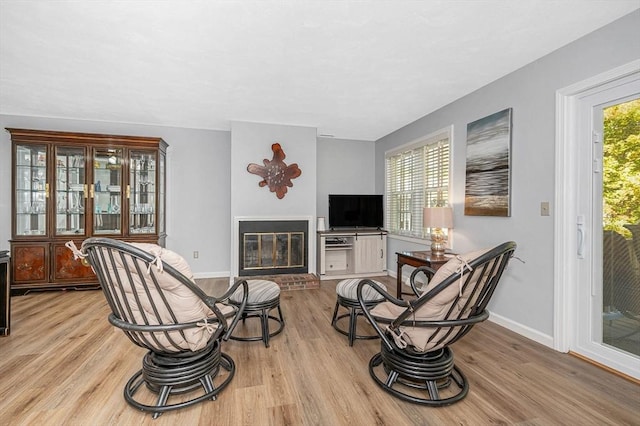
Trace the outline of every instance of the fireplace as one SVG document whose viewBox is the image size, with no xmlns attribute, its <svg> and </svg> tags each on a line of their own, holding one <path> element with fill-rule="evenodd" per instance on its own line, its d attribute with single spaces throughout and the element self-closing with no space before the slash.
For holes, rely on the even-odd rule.
<svg viewBox="0 0 640 426">
<path fill-rule="evenodd" d="M 257 220 L 255 221 L 239 221 L 238 257 L 239 276 L 277 275 L 282 274 L 307 274 L 309 269 L 308 262 L 308 220 Z"/>
</svg>

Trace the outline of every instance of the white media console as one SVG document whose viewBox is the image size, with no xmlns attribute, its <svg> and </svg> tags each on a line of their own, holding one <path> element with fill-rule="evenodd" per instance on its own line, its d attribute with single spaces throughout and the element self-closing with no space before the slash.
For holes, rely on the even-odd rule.
<svg viewBox="0 0 640 426">
<path fill-rule="evenodd" d="M 317 268 L 321 280 L 349 278 L 355 278 L 387 275 L 386 268 L 386 252 L 387 232 L 383 230 L 332 230 L 328 231 L 318 231 L 317 246 Z"/>
</svg>

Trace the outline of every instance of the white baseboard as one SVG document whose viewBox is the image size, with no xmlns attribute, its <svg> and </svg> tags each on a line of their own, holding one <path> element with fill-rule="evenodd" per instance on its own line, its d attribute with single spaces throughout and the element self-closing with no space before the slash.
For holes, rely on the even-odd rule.
<svg viewBox="0 0 640 426">
<path fill-rule="evenodd" d="M 550 348 L 554 349 L 554 340 L 552 336 L 544 334 L 536 330 L 494 313 L 490 311 L 490 316 L 488 320 L 506 328 L 525 337 Z M 389 269 L 389 275 L 397 279 L 397 273 Z M 408 277 L 403 275 L 403 285 L 408 285 Z"/>
<path fill-rule="evenodd" d="M 554 350 L 554 342 L 553 337 L 545 334 L 504 317 L 490 311 L 490 316 L 488 320 L 506 328 L 525 337 L 550 348 Z"/>
<path fill-rule="evenodd" d="M 228 278 L 230 275 L 229 271 L 224 271 L 220 272 L 203 272 L 195 273 L 193 274 L 195 279 L 199 279 L 218 278 Z"/>
</svg>

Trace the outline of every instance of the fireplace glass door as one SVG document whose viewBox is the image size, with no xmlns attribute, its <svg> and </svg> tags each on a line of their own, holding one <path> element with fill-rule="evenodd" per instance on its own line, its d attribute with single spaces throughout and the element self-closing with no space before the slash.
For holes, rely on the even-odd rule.
<svg viewBox="0 0 640 426">
<path fill-rule="evenodd" d="M 304 232 L 287 232 L 285 233 L 247 233 L 243 234 L 244 257 L 242 260 L 243 269 L 262 269 L 295 268 L 304 266 Z"/>
</svg>

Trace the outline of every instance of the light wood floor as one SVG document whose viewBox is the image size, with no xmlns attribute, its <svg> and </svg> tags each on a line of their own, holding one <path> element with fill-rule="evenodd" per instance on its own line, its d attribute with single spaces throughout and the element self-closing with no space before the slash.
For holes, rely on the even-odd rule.
<svg viewBox="0 0 640 426">
<path fill-rule="evenodd" d="M 128 406 L 121 395 L 125 382 L 139 368 L 144 350 L 131 344 L 121 331 L 113 329 L 107 322 L 108 309 L 100 291 L 85 291 L 37 293 L 13 298 L 11 336 L 0 338 L 0 425 L 137 425 L 194 424 L 211 425 L 476 425 L 499 424 L 539 425 L 640 425 L 640 386 L 569 355 L 558 353 L 489 322 L 480 325 L 453 347 L 457 363 L 469 378 L 471 390 L 466 399 L 450 407 L 430 408 L 403 402 L 380 390 L 368 375 L 368 361 L 379 349 L 379 340 L 359 340 L 350 348 L 345 338 L 329 325 L 335 302 L 335 281 L 322 281 L 321 289 L 283 292 L 281 302 L 287 324 L 283 333 L 275 337 L 267 350 L 260 342 L 226 341 L 222 349 L 236 361 L 237 373 L 229 386 L 218 398 L 187 409 L 166 413 L 154 421 L 151 416 Z M 394 279 L 384 278 L 391 286 Z"/>
</svg>

